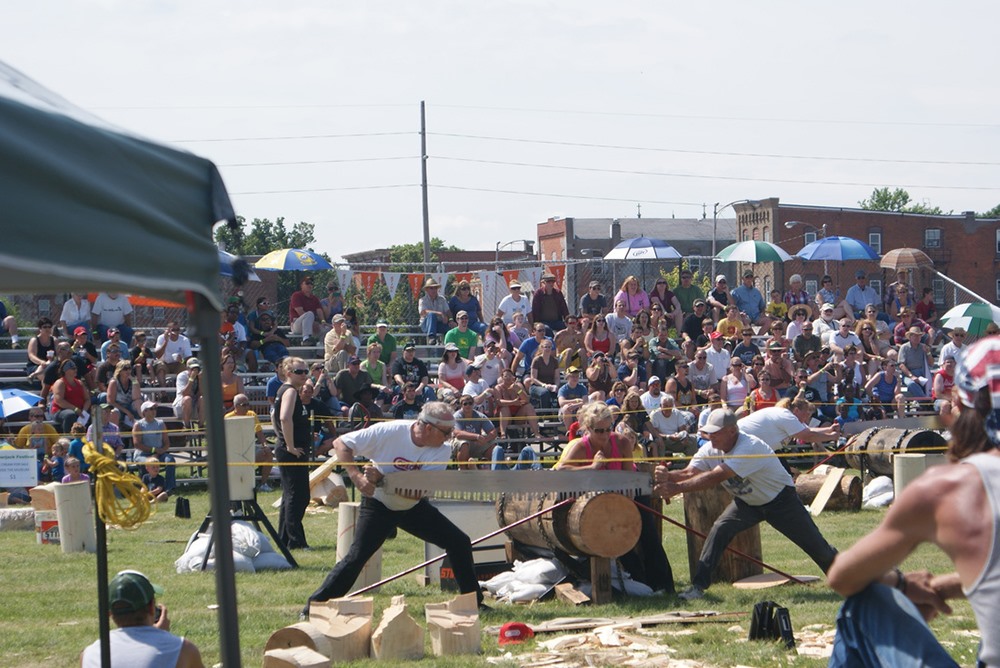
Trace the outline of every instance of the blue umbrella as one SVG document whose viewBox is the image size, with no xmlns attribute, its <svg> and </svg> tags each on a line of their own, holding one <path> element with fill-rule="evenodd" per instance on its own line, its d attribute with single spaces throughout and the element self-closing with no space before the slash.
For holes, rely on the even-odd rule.
<svg viewBox="0 0 1000 668">
<path fill-rule="evenodd" d="M 261 280 L 258 275 L 254 272 L 252 267 L 244 260 L 238 256 L 227 252 L 220 249 L 218 252 L 220 264 L 220 275 L 228 277 L 233 277 L 234 271 L 234 263 L 237 263 L 237 268 L 239 268 L 238 262 L 242 261 L 246 266 L 245 268 L 248 273 L 247 280 L 251 281 L 260 282 Z"/>
<path fill-rule="evenodd" d="M 23 391 L 19 389 L 10 388 L 8 389 L 0 389 L 0 418 L 4 418 L 27 410 L 35 406 L 42 400 L 40 396 L 29 392 Z"/>
<path fill-rule="evenodd" d="M 827 260 L 836 261 L 859 260 L 877 260 L 881 257 L 870 245 L 854 238 L 839 236 L 829 236 L 818 239 L 807 245 L 797 252 L 794 256 L 806 260 Z"/>
<path fill-rule="evenodd" d="M 612 260 L 651 259 L 681 259 L 682 255 L 668 243 L 662 240 L 640 236 L 635 238 L 626 239 L 621 242 L 605 255 L 603 259 Z"/>
<path fill-rule="evenodd" d="M 277 271 L 288 270 L 303 270 L 308 271 L 333 269 L 332 265 L 320 255 L 308 250 L 289 248 L 273 251 L 260 258 L 254 265 L 256 269 Z"/>
</svg>

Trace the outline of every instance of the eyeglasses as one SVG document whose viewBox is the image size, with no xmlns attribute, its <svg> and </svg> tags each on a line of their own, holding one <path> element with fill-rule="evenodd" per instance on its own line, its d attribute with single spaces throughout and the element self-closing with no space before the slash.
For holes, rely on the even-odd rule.
<svg viewBox="0 0 1000 668">
<path fill-rule="evenodd" d="M 44 415 L 39 413 L 37 414 L 29 414 L 29 419 L 44 419 Z"/>
<path fill-rule="evenodd" d="M 699 360 L 703 360 L 707 359 L 707 356 L 696 356 L 696 359 Z"/>
<path fill-rule="evenodd" d="M 802 331 L 813 331 L 813 328 L 811 327 L 804 327 L 803 326 Z"/>
<path fill-rule="evenodd" d="M 462 287 L 461 286 L 460 291 L 469 291 L 472 289 L 469 287 Z"/>
<path fill-rule="evenodd" d="M 473 402 L 469 401 L 469 402 L 464 401 L 460 403 L 463 406 L 473 406 Z"/>
<path fill-rule="evenodd" d="M 652 309 L 651 307 L 651 312 L 663 311 L 662 310 L 662 309 L 658 307 L 653 307 Z"/>
<path fill-rule="evenodd" d="M 863 327 L 861 331 L 866 331 L 870 332 L 874 330 L 870 327 Z"/>
<path fill-rule="evenodd" d="M 306 375 L 310 372 L 309 371 L 308 369 L 301 368 L 297 368 L 292 370 L 292 374 L 303 376 L 301 375 Z"/>
<path fill-rule="evenodd" d="M 248 407 L 250 406 L 249 402 L 241 402 L 237 403 L 233 403 L 235 407 Z"/>
<path fill-rule="evenodd" d="M 446 429 L 433 424 L 429 422 L 424 422 L 422 423 L 431 427 L 446 437 L 450 436 L 453 432 L 453 428 Z"/>
<path fill-rule="evenodd" d="M 461 316 L 456 319 L 460 320 L 467 320 L 469 319 L 468 316 Z"/>
<path fill-rule="evenodd" d="M 734 368 L 742 368 L 744 365 L 741 363 L 737 364 L 735 363 L 730 365 Z"/>
<path fill-rule="evenodd" d="M 603 434 L 609 433 L 613 430 L 610 428 L 595 428 L 590 430 L 592 433 Z"/>
</svg>

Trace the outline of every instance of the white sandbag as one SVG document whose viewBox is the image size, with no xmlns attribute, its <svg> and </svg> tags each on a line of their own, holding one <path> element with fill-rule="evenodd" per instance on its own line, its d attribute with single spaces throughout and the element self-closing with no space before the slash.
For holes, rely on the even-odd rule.
<svg viewBox="0 0 1000 668">
<path fill-rule="evenodd" d="M 247 557 L 234 551 L 233 555 L 234 569 L 237 572 L 255 573 L 253 561 Z M 214 570 L 215 566 L 215 558 L 210 558 L 206 565 L 206 570 Z M 198 566 L 200 569 L 200 561 Z"/>
<path fill-rule="evenodd" d="M 271 544 L 268 536 L 262 532 L 257 532 L 260 550 L 260 554 L 274 552 L 274 548 Z"/>
<path fill-rule="evenodd" d="M 545 584 L 549 585 L 557 583 L 566 577 L 567 571 L 563 565 L 554 559 L 544 559 L 540 558 L 524 562 L 515 561 L 514 572 L 520 582 L 534 584 Z"/>
<path fill-rule="evenodd" d="M 253 566 L 256 571 L 269 570 L 283 570 L 292 568 L 283 555 L 273 551 L 263 552 L 252 560 Z"/>
<path fill-rule="evenodd" d="M 252 559 L 261 553 L 260 541 L 259 534 L 253 526 L 247 522 L 243 521 L 234 521 L 231 526 L 233 551 Z"/>
<path fill-rule="evenodd" d="M 492 595 L 496 596 L 499 590 L 513 581 L 516 580 L 517 576 L 514 571 L 505 571 L 498 574 L 489 580 L 484 582 L 479 582 L 480 586 L 488 591 Z"/>
<path fill-rule="evenodd" d="M 862 501 L 864 503 L 876 496 L 882 495 L 886 492 L 893 492 L 893 480 L 888 476 L 878 476 L 870 481 L 863 489 Z"/>
<path fill-rule="evenodd" d="M 506 597 L 511 602 L 521 602 L 537 600 L 545 594 L 551 587 L 551 585 L 541 584 L 533 584 L 521 583 L 510 592 Z"/>
<path fill-rule="evenodd" d="M 891 490 L 875 496 L 864 502 L 863 503 L 862 507 L 866 509 L 882 508 L 891 505 L 894 499 L 894 492 Z"/>
</svg>

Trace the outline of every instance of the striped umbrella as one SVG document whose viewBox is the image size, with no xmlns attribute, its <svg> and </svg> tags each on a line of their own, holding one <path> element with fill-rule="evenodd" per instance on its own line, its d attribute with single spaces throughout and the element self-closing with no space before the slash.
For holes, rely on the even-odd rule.
<svg viewBox="0 0 1000 668">
<path fill-rule="evenodd" d="M 0 390 L 0 417 L 8 417 L 27 410 L 36 405 L 42 400 L 41 396 L 15 388 L 5 388 Z"/>
<path fill-rule="evenodd" d="M 623 240 L 603 257 L 607 260 L 658 259 L 679 259 L 683 256 L 673 247 L 665 241 L 658 239 L 641 236 Z"/>
<path fill-rule="evenodd" d="M 253 266 L 257 269 L 274 271 L 291 270 L 297 270 L 312 271 L 333 269 L 332 265 L 320 255 L 312 251 L 293 248 L 287 248 L 270 252 L 259 259 Z"/>
<path fill-rule="evenodd" d="M 828 236 L 817 240 L 805 246 L 794 255 L 804 260 L 844 261 L 851 260 L 878 260 L 880 256 L 871 246 L 859 240 L 850 237 L 838 236 Z"/>
<path fill-rule="evenodd" d="M 773 243 L 761 241 L 745 241 L 732 244 L 721 251 L 715 256 L 717 260 L 725 262 L 747 262 L 751 263 L 768 262 L 784 262 L 790 260 L 791 256 L 781 248 Z"/>
<path fill-rule="evenodd" d="M 920 250 L 912 248 L 898 248 L 890 251 L 884 254 L 880 262 L 880 267 L 892 270 L 897 272 L 901 270 L 932 269 L 934 264 L 930 257 Z"/>
<path fill-rule="evenodd" d="M 974 302 L 957 305 L 946 312 L 940 319 L 941 326 L 947 329 L 953 329 L 960 326 L 967 331 L 970 336 L 975 337 L 982 336 L 989 325 L 994 322 L 1000 325 L 1000 308 L 983 302 Z"/>
</svg>

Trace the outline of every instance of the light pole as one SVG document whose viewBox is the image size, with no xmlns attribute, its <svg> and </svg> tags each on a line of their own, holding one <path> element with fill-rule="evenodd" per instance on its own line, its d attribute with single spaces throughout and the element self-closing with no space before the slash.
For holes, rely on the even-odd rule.
<svg viewBox="0 0 1000 668">
<path fill-rule="evenodd" d="M 717 234 L 717 229 L 718 213 L 737 204 L 748 203 L 755 209 L 761 204 L 758 200 L 744 199 L 739 199 L 728 203 L 720 207 L 717 201 L 713 206 L 713 220 L 712 243 L 711 279 L 714 283 L 714 278 L 716 274 Z M 737 227 L 737 237 L 739 236 Z M 738 237 L 736 241 L 741 241 Z"/>
<path fill-rule="evenodd" d="M 799 225 L 812 229 L 812 230 L 817 233 L 819 239 L 825 238 L 827 234 L 827 226 L 824 222 L 820 228 L 802 221 L 790 220 L 784 223 L 785 228 L 790 230 Z M 827 260 L 824 260 L 824 275 L 828 275 L 828 267 Z"/>
<path fill-rule="evenodd" d="M 534 241 L 525 239 L 517 239 L 506 242 L 497 242 L 495 249 L 495 271 L 499 274 L 499 255 L 500 251 L 515 244 L 522 243 L 523 245 L 523 253 L 527 256 L 534 255 Z"/>
</svg>

